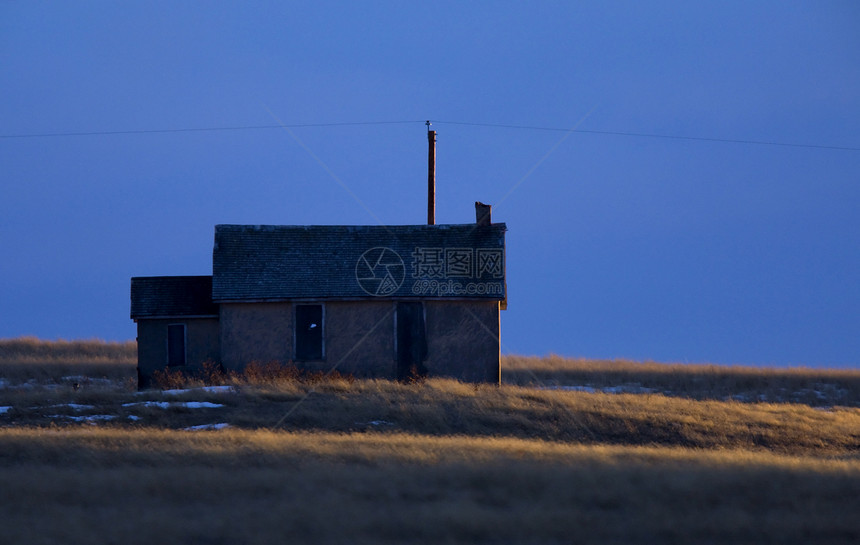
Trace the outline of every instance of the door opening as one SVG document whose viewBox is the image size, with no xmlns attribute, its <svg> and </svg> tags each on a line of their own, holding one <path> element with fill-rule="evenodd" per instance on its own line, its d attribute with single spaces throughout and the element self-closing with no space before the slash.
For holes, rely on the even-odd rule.
<svg viewBox="0 0 860 545">
<path fill-rule="evenodd" d="M 398 380 L 409 380 L 423 377 L 427 375 L 427 369 L 424 363 L 427 356 L 427 347 L 423 304 L 419 302 L 399 302 L 396 307 L 397 359 L 396 375 Z"/>
</svg>

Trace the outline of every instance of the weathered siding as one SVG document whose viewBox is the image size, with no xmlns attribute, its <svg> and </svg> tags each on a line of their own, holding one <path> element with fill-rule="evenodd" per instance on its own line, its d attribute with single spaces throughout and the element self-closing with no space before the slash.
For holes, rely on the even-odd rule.
<svg viewBox="0 0 860 545">
<path fill-rule="evenodd" d="M 202 324 L 192 324 L 193 320 L 147 320 L 139 325 L 139 348 L 141 361 L 156 362 L 147 369 L 160 369 L 166 365 L 166 328 L 168 323 L 188 323 L 188 366 L 198 365 L 207 359 L 221 362 L 227 370 L 240 370 L 250 362 L 294 364 L 306 369 L 325 371 L 333 369 L 359 377 L 396 378 L 397 355 L 395 335 L 396 301 L 369 301 L 303 302 L 298 304 L 323 304 L 324 359 L 316 361 L 296 361 L 294 337 L 295 304 L 286 302 L 272 303 L 239 303 L 221 304 L 219 325 L 217 320 L 196 320 L 207 324 L 205 335 L 201 330 Z M 499 303 L 495 301 L 448 301 L 423 301 L 426 320 L 427 359 L 424 363 L 429 376 L 446 376 L 464 381 L 498 383 L 500 379 L 499 336 Z M 213 346 L 220 350 L 220 358 L 211 350 Z M 202 343 L 207 343 L 208 352 L 202 351 Z M 219 328 L 221 338 L 220 349 L 218 343 Z"/>
<path fill-rule="evenodd" d="M 323 333 L 324 359 L 320 361 L 300 362 L 295 359 L 294 326 L 294 305 L 290 303 L 255 303 L 221 304 L 221 331 L 223 343 L 222 362 L 225 368 L 239 370 L 251 362 L 267 362 L 294 363 L 306 369 L 328 371 L 336 365 L 338 371 L 364 377 L 380 377 L 389 378 L 393 376 L 393 306 L 392 302 L 304 302 L 299 304 L 323 304 Z"/>
<path fill-rule="evenodd" d="M 390 301 L 356 301 L 354 302 L 326 302 L 324 315 L 325 321 L 324 327 L 326 362 L 321 366 L 325 371 L 337 365 L 337 371 L 359 377 L 394 378 L 394 304 Z"/>
<path fill-rule="evenodd" d="M 292 305 L 288 303 L 226 303 L 220 305 L 222 350 L 221 361 L 226 370 L 242 370 L 249 362 L 266 363 L 274 362 L 285 363 L 292 361 L 293 341 L 293 318 Z"/>
<path fill-rule="evenodd" d="M 441 376 L 450 377 L 467 382 L 488 382 L 498 384 L 500 380 L 500 352 L 499 305 L 498 301 L 485 302 L 479 301 L 424 301 L 425 308 L 427 335 L 427 357 L 426 365 L 429 376 Z"/>
<path fill-rule="evenodd" d="M 186 365 L 181 369 L 190 369 L 201 368 L 204 362 L 219 363 L 221 348 L 219 337 L 219 323 L 218 318 L 208 318 L 139 319 L 137 323 L 138 363 L 138 369 L 141 380 L 141 386 L 147 387 L 154 371 L 166 368 L 168 359 L 167 350 L 167 329 L 169 324 L 184 324 L 186 328 L 185 344 L 186 350 Z"/>
</svg>

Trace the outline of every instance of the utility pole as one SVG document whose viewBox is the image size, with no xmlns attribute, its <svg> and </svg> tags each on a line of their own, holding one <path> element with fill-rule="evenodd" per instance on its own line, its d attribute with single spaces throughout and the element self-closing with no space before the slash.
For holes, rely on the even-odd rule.
<svg viewBox="0 0 860 545">
<path fill-rule="evenodd" d="M 428 210 L 427 221 L 428 225 L 435 225 L 435 165 L 436 153 L 435 149 L 436 139 L 436 131 L 431 131 L 430 128 L 431 123 L 428 119 L 426 122 L 428 141 Z"/>
</svg>

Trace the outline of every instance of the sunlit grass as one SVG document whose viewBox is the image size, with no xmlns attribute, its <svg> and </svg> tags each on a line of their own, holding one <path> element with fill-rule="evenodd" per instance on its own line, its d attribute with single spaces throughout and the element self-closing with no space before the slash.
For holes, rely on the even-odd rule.
<svg viewBox="0 0 860 545">
<path fill-rule="evenodd" d="M 854 543 L 860 540 L 860 411 L 856 394 L 857 372 L 736 368 L 508 356 L 503 359 L 503 386 L 474 385 L 441 378 L 412 383 L 301 375 L 263 364 L 242 375 L 210 373 L 231 389 L 174 393 L 133 391 L 135 343 L 61 342 L 22 339 L 0 342 L 0 467 L 2 541 L 12 543 L 669 543 Z M 170 376 L 168 387 L 200 387 L 201 379 Z M 229 425 L 218 431 L 185 431 L 189 427 L 217 423 Z M 210 402 L 213 408 L 184 409 L 183 401 Z M 87 415 L 113 419 L 86 422 Z M 581 386 L 585 391 L 546 388 Z M 146 400 L 172 404 L 146 407 Z"/>
<path fill-rule="evenodd" d="M 225 430 L 214 432 L 192 432 L 157 429 L 99 429 L 79 427 L 60 430 L 26 428 L 0 430 L 0 478 L 9 501 L 0 503 L 5 538 L 14 543 L 170 542 L 243 543 L 301 542 L 314 543 L 457 543 L 593 543 L 714 542 L 848 543 L 860 535 L 856 515 L 860 493 L 860 462 L 854 457 L 827 459 L 738 450 L 702 450 L 673 447 L 592 445 L 503 437 L 431 436 L 402 433 L 352 433 Z"/>
<path fill-rule="evenodd" d="M 217 422 L 248 430 L 274 428 L 293 431 L 351 432 L 365 430 L 437 436 L 503 437 L 592 444 L 677 446 L 704 449 L 742 449 L 823 456 L 840 456 L 860 450 L 860 409 L 835 407 L 825 410 L 800 404 L 695 400 L 652 394 L 613 394 L 541 389 L 513 386 L 469 385 L 448 379 L 434 379 L 412 384 L 380 380 L 342 380 L 234 385 L 229 393 L 194 390 L 179 395 L 148 392 L 61 389 L 1 391 L 0 404 L 11 408 L 0 417 L 0 426 L 74 426 L 72 416 L 112 415 L 112 425 L 180 428 Z M 219 409 L 201 410 L 146 408 L 139 403 L 148 400 L 204 401 L 221 405 Z M 64 409 L 68 404 L 87 405 L 88 409 Z"/>
<path fill-rule="evenodd" d="M 300 464 L 357 462 L 370 465 L 389 464 L 429 465 L 448 464 L 480 466 L 521 461 L 584 468 L 595 466 L 609 467 L 633 464 L 667 468 L 692 467 L 730 470 L 755 467 L 828 473 L 860 478 L 860 454 L 853 452 L 838 456 L 810 457 L 740 449 L 705 449 L 665 446 L 592 445 L 511 437 L 436 436 L 398 432 L 387 433 L 257 430 L 229 429 L 197 432 L 145 427 L 132 428 L 79 426 L 70 428 L 54 429 L 24 427 L 0 430 L 0 467 L 23 466 L 48 462 L 57 467 L 137 466 L 231 464 L 272 467 Z"/>
<path fill-rule="evenodd" d="M 13 383 L 32 381 L 43 383 L 56 383 L 65 381 L 72 382 L 78 377 L 86 377 L 90 380 L 102 379 L 136 381 L 137 349 L 135 341 L 117 342 L 107 342 L 100 340 L 62 340 L 48 341 L 30 337 L 24 337 L 13 339 L 0 339 L 0 379 Z"/>
<path fill-rule="evenodd" d="M 502 358 L 502 381 L 507 384 L 547 386 L 562 386 L 573 385 L 600 388 L 619 388 L 644 389 L 668 395 L 698 399 L 735 399 L 741 401 L 781 401 L 821 406 L 838 404 L 860 407 L 860 369 L 821 369 L 800 367 L 778 368 L 700 364 L 675 364 L 621 360 L 601 360 L 577 358 L 566 358 L 552 355 L 544 357 L 507 355 Z"/>
<path fill-rule="evenodd" d="M 118 342 L 110 342 L 97 339 L 85 340 L 43 340 L 33 337 L 22 337 L 13 339 L 0 339 L 0 363 L 52 363 L 56 362 L 73 363 L 108 363 L 119 364 L 136 363 L 137 352 L 136 342 L 132 341 Z"/>
</svg>

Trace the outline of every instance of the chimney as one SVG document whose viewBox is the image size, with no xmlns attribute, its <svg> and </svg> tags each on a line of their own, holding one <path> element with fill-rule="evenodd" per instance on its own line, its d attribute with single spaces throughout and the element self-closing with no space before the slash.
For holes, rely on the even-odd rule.
<svg viewBox="0 0 860 545">
<path fill-rule="evenodd" d="M 479 226 L 491 226 L 491 206 L 477 201 L 475 202 L 476 216 L 476 224 Z"/>
<path fill-rule="evenodd" d="M 429 130 L 430 124 L 429 119 L 426 123 L 428 130 L 427 134 L 428 138 L 428 210 L 427 221 L 428 225 L 435 225 L 435 163 L 436 153 L 435 149 L 436 137 L 436 131 Z"/>
</svg>

